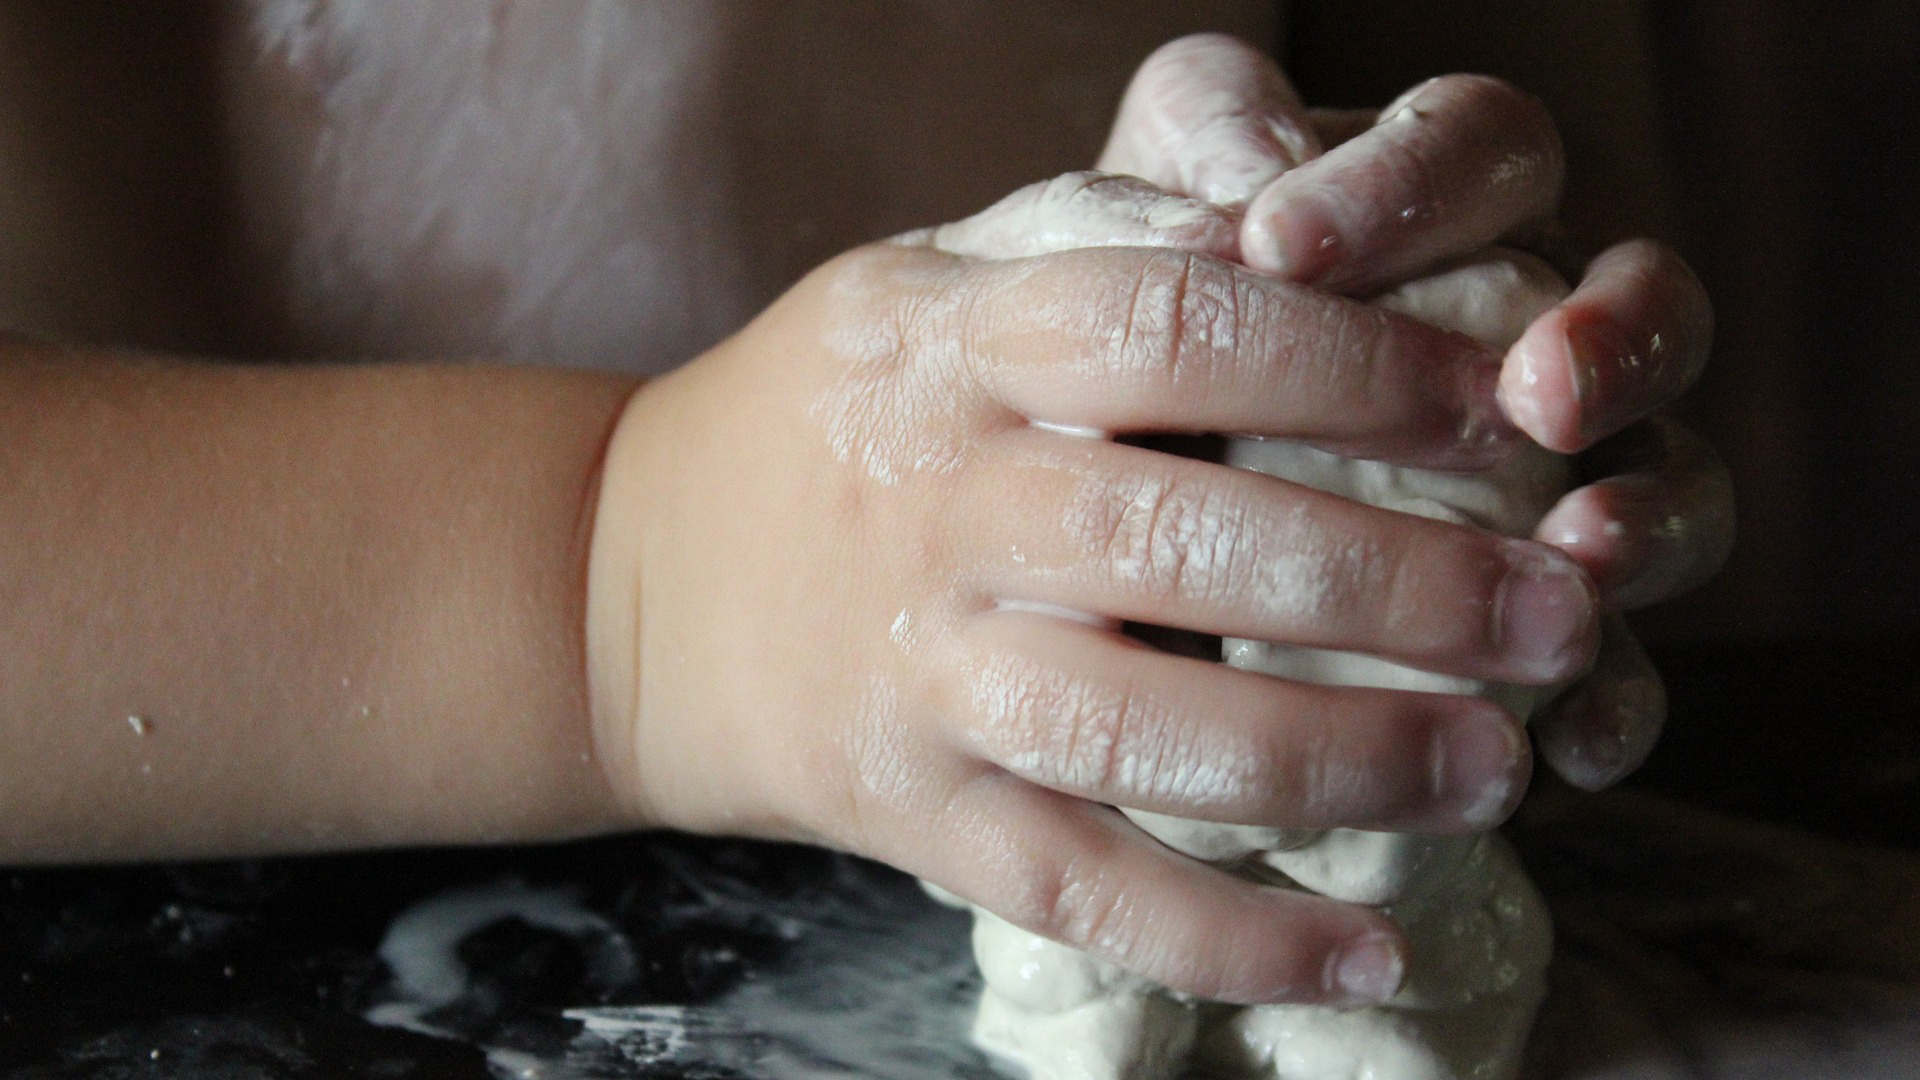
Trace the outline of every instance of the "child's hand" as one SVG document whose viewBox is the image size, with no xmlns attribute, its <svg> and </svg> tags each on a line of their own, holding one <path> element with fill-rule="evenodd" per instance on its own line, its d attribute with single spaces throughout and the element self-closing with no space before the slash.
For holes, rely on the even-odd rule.
<svg viewBox="0 0 1920 1080">
<path fill-rule="evenodd" d="M 612 449 L 593 562 L 590 641 L 601 749 L 641 820 L 687 828 L 818 839 L 896 863 L 1041 931 L 1181 988 L 1232 1000 L 1363 998 L 1390 991 L 1400 962 L 1397 932 L 1371 913 L 1229 879 L 1161 849 L 1100 803 L 1266 825 L 1482 828 L 1504 814 L 1525 784 L 1525 744 L 1509 718 L 1482 702 L 1380 691 L 1299 686 L 1148 651 L 1071 612 L 1381 654 L 1410 664 L 1510 681 L 1551 681 L 1579 670 L 1596 640 L 1592 587 L 1565 557 L 1539 546 L 1368 509 L 1282 483 L 1072 433 L 1220 430 L 1307 439 L 1341 452 L 1449 468 L 1487 464 L 1525 431 L 1554 446 L 1625 420 L 1676 391 L 1698 371 L 1706 315 L 1690 275 L 1649 248 L 1624 248 L 1527 336 L 1531 342 L 1578 313 L 1668 341 L 1669 362 L 1573 382 L 1536 371 L 1549 349 L 1523 341 L 1503 363 L 1466 340 L 1229 265 L 1233 258 L 1352 289 L 1419 270 L 1380 239 L 1393 230 L 1429 263 L 1468 253 L 1550 211 L 1559 193 L 1557 141 L 1508 90 L 1483 84 L 1432 84 L 1414 97 L 1420 141 L 1382 124 L 1312 169 L 1273 178 L 1320 147 L 1265 69 L 1220 67 L 1207 139 L 1162 141 L 1160 162 L 1127 156 L 1126 116 L 1105 162 L 1224 199 L 1235 182 L 1259 194 L 1246 218 L 1125 180 L 1079 175 L 1026 190 L 972 220 L 856 252 L 815 273 L 740 335 L 637 398 Z M 1726 504 L 1710 466 L 1634 478 L 1650 506 L 1681 515 L 1692 531 L 1664 545 L 1589 487 L 1554 512 L 1563 541 L 1621 596 L 1621 564 L 1677 585 L 1718 561 Z M 1335 262 L 1309 272 L 1261 248 L 1296 217 L 1278 191 L 1351 188 L 1358 177 L 1380 196 L 1338 223 Z M 1516 154 L 1534 163 L 1507 186 L 1466 182 Z M 1637 712 L 1602 694 L 1606 718 L 1657 727 L 1656 706 Z M 1195 169 L 1238 144 L 1255 160 Z M 1604 688 L 1647 678 L 1617 661 Z M 1406 223 L 1387 204 L 1432 208 Z M 1440 192 L 1401 191 L 1410 175 Z"/>
<path fill-rule="evenodd" d="M 681 828 L 813 839 L 889 861 L 1037 930 L 1179 988 L 1226 1000 L 1372 998 L 1392 991 L 1401 965 L 1398 931 L 1374 912 L 1239 880 L 1169 852 L 1102 804 L 1254 824 L 1456 830 L 1491 826 L 1521 794 L 1529 764 L 1524 733 L 1498 706 L 1470 698 L 1296 684 L 1155 652 L 1071 613 L 1380 654 L 1413 665 L 1520 683 L 1563 680 L 1591 661 L 1599 611 L 1588 577 L 1553 548 L 1363 506 L 1269 478 L 1070 432 L 1236 431 L 1309 439 L 1342 451 L 1446 468 L 1488 464 L 1519 436 L 1494 405 L 1499 359 L 1469 339 L 1232 265 L 1238 217 L 1131 180 L 1083 174 L 1030 188 L 968 221 L 852 252 L 813 274 L 731 341 L 637 396 L 611 447 L 592 563 L 588 623 L 600 748 L 639 820 Z"/>
<path fill-rule="evenodd" d="M 1550 230 L 1561 192 L 1563 161 L 1557 130 L 1537 101 L 1498 80 L 1455 75 L 1419 85 L 1382 112 L 1306 110 L 1272 61 L 1229 36 L 1201 35 L 1169 44 L 1144 63 L 1126 97 L 1101 168 L 1145 177 L 1169 190 L 1245 208 L 1239 251 L 1247 265 L 1353 296 L 1424 272 L 1498 240 L 1523 246 Z M 1506 417 L 1542 445 L 1568 454 L 1587 450 L 1582 471 L 1596 481 L 1569 494 L 1542 522 L 1535 537 L 1568 551 L 1594 577 L 1608 611 L 1627 611 L 1669 599 L 1699 585 L 1723 564 L 1733 536 L 1732 490 L 1726 471 L 1702 439 L 1674 421 L 1647 415 L 1680 394 L 1700 374 L 1709 353 L 1713 313 L 1698 282 L 1678 256 L 1657 243 L 1638 239 L 1614 246 L 1589 263 L 1576 292 L 1533 324 L 1502 364 L 1497 395 Z M 1609 785 L 1636 767 L 1653 746 L 1666 712 L 1660 678 L 1618 616 L 1613 616 L 1594 671 L 1535 725 L 1542 754 L 1565 778 L 1588 789 Z"/>
</svg>

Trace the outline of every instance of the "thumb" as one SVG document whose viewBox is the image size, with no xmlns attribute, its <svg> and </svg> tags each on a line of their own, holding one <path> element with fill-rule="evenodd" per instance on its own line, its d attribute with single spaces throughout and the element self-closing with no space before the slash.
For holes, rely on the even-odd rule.
<svg viewBox="0 0 1920 1080">
<path fill-rule="evenodd" d="M 1281 173 L 1318 155 L 1322 148 L 1300 98 L 1272 60 L 1243 41 L 1225 34 L 1200 34 L 1178 39 L 1159 48 L 1140 67 L 1126 91 L 1098 169 L 1138 176 L 1170 192 L 1226 206 L 1243 206 Z"/>
</svg>

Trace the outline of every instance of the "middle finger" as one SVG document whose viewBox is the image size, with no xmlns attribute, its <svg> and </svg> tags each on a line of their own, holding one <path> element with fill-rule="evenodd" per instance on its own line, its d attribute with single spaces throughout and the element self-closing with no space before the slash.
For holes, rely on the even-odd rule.
<svg viewBox="0 0 1920 1080">
<path fill-rule="evenodd" d="M 1588 663 L 1598 637 L 1597 602 L 1592 583 L 1568 556 L 1546 545 L 1372 507 L 1286 481 L 1128 446 L 1027 427 L 995 435 L 997 452 L 978 459 L 959 486 L 949 511 L 967 527 L 953 530 L 948 543 L 976 587 L 990 596 L 1208 633 L 1367 653 L 1433 671 L 1533 685 L 1568 678 Z"/>
</svg>

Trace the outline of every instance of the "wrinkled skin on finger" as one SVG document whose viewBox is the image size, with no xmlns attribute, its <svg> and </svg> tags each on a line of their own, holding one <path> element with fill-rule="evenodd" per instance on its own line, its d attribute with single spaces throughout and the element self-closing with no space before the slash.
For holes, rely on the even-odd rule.
<svg viewBox="0 0 1920 1080">
<path fill-rule="evenodd" d="M 1169 44 L 1142 65 L 1123 103 L 1101 167 L 1152 177 L 1172 190 L 1243 208 L 1239 258 L 1247 265 L 1293 280 L 1358 295 L 1446 264 L 1497 240 L 1522 241 L 1547 230 L 1562 190 L 1564 158 L 1555 126 L 1537 101 L 1512 86 L 1480 76 L 1447 76 L 1421 84 L 1381 111 L 1308 109 L 1265 55 L 1228 37 L 1201 35 Z M 1665 451 L 1628 460 L 1616 452 L 1594 457 L 1619 466 L 1568 495 L 1543 522 L 1535 538 L 1564 548 L 1593 575 L 1609 608 L 1626 612 L 1679 595 L 1712 575 L 1724 561 L 1734 533 L 1730 480 L 1711 450 L 1673 422 L 1645 420 L 1697 379 L 1710 348 L 1713 315 L 1703 290 L 1683 261 L 1661 245 L 1642 240 L 1617 245 L 1593 261 L 1568 299 L 1536 320 L 1501 362 L 1497 393 L 1502 420 L 1551 450 L 1579 453 L 1619 431 L 1621 445 L 1659 444 Z M 1605 787 L 1630 771 L 1651 747 L 1665 716 L 1657 677 L 1622 624 L 1614 624 L 1592 677 L 1539 722 L 1542 758 L 1581 787 Z"/>
<path fill-rule="evenodd" d="M 1505 362 L 1474 345 L 1304 284 L 1242 268 L 1251 215 L 1149 185 L 1084 174 L 1036 186 L 969 220 L 849 253 L 809 276 L 738 335 L 638 395 L 610 446 L 589 580 L 589 649 L 600 750 L 641 822 L 815 841 L 888 860 L 1037 931 L 1181 990 L 1225 1001 L 1369 1001 L 1390 994 L 1405 970 L 1400 932 L 1373 912 L 1238 880 L 1168 851 L 1103 804 L 1141 805 L 1257 823 L 1484 829 L 1464 808 L 1508 803 L 1528 765 L 1511 716 L 1445 696 L 1328 687 L 1312 692 L 1205 664 L 1151 663 L 1112 626 L 1150 611 L 1185 630 L 1258 633 L 1494 679 L 1558 682 L 1592 662 L 1601 599 L 1586 571 L 1550 546 L 1329 502 L 1307 489 L 1106 441 L 1110 431 L 1228 430 L 1319 441 L 1344 453 L 1435 464 L 1462 453 L 1460 432 L 1516 428 L 1458 417 L 1509 416 L 1499 397 Z M 1503 596 L 1544 590 L 1563 614 L 1546 648 L 1525 656 L 1499 634 Z M 1266 124 L 1258 132 L 1214 134 L 1249 154 L 1311 155 L 1313 117 Z M 1289 798 L 1288 784 L 1337 760 L 1365 781 Z M 1334 415 L 1314 394 L 1353 370 L 1368 384 Z M 1296 105 L 1256 68 L 1232 76 L 1290 118 Z M 1206 174 L 1214 196 L 1259 164 Z M 1333 732 L 1372 727 L 1406 736 L 1342 742 Z M 1264 544 L 1287 521 L 1312 542 Z M 1199 767 L 1222 759 L 1259 763 L 1230 776 Z M 1453 419 L 1409 432 L 1421 409 Z M 1472 800 L 1441 776 L 1482 788 Z"/>
</svg>

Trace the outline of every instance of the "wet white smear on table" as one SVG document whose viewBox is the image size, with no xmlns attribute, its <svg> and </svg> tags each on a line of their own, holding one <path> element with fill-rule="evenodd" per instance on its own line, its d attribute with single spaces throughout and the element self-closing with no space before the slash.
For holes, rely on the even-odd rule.
<svg viewBox="0 0 1920 1080">
<path fill-rule="evenodd" d="M 909 879 L 843 858 L 826 888 L 792 897 L 770 897 L 739 881 L 719 878 L 704 883 L 703 898 L 718 913 L 774 921 L 793 949 L 767 970 L 752 972 L 734 988 L 705 1004 L 572 1009 L 565 1014 L 586 1024 L 581 1039 L 604 1040 L 640 1064 L 719 1070 L 765 1080 L 842 1080 L 882 1076 L 895 1080 L 949 1080 L 1000 1075 L 966 1039 L 979 980 L 966 944 L 967 917 L 932 903 Z"/>
<path fill-rule="evenodd" d="M 457 952 L 462 940 L 498 921 L 514 919 L 574 937 L 586 953 L 590 990 L 624 982 L 644 959 L 649 935 L 658 930 L 666 948 L 684 948 L 670 936 L 680 926 L 738 928 L 743 940 L 773 937 L 785 946 L 779 958 L 748 967 L 736 983 L 708 1001 L 578 1007 L 562 1014 L 583 1026 L 564 1049 L 544 1056 L 516 1047 L 481 1046 L 498 1076 L 558 1078 L 716 1074 L 758 1080 L 965 1080 L 1003 1076 L 966 1037 L 980 982 L 967 946 L 967 915 L 936 905 L 906 876 L 849 858 L 837 858 L 828 879 L 793 892 L 772 891 L 683 855 L 668 860 L 673 883 L 690 899 L 666 911 L 660 928 L 634 927 L 631 937 L 563 889 L 540 889 L 509 882 L 441 893 L 409 908 L 391 923 L 378 953 L 394 972 L 390 998 L 364 1013 L 370 1022 L 469 1042 L 434 1022 L 437 1009 L 453 1015 L 472 980 Z M 726 945 L 715 944 L 716 960 L 738 959 Z"/>
<path fill-rule="evenodd" d="M 476 932 L 508 919 L 519 919 L 528 925 L 565 934 L 581 941 L 588 961 L 588 980 L 615 987 L 633 977 L 635 956 L 626 938 L 608 920 L 579 906 L 571 891 L 555 888 L 534 889 L 511 880 L 497 884 L 445 892 L 409 908 L 391 923 L 377 953 L 393 974 L 399 999 L 374 1007 L 366 1016 L 370 1022 L 438 1035 L 441 1030 L 425 1020 L 430 1011 L 458 1002 L 471 989 L 468 970 L 457 954 L 458 944 Z"/>
</svg>

